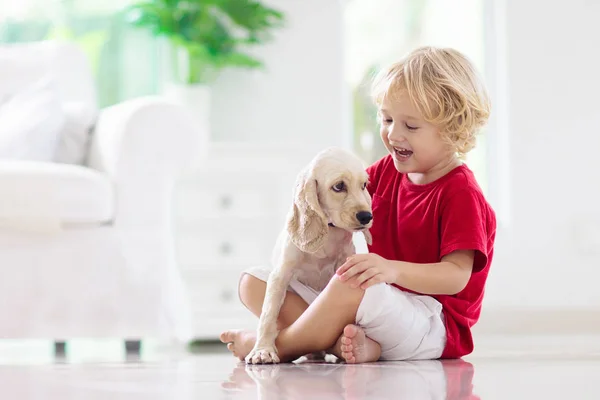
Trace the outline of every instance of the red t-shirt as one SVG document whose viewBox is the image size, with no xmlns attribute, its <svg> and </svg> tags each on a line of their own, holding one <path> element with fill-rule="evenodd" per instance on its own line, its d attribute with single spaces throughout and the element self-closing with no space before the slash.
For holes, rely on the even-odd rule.
<svg viewBox="0 0 600 400">
<path fill-rule="evenodd" d="M 465 165 L 461 165 L 436 181 L 422 185 L 413 184 L 406 176 L 395 169 L 392 158 L 388 155 L 367 168 L 370 179 L 368 189 L 373 201 L 373 226 L 371 230 L 373 243 L 368 250 L 390 260 L 397 260 L 415 263 L 439 263 L 442 257 L 456 250 L 475 250 L 473 272 L 467 285 L 460 293 L 453 295 L 432 295 L 442 304 L 446 327 L 447 343 L 441 358 L 458 358 L 473 352 L 471 328 L 479 319 L 485 284 L 493 255 L 496 226 L 495 214 L 485 198 L 471 170 Z M 409 290 L 393 285 L 403 290 Z"/>
</svg>

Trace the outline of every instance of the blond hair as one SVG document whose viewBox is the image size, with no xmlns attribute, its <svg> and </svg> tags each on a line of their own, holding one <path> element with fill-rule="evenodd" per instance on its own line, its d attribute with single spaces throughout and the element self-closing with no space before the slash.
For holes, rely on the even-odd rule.
<svg viewBox="0 0 600 400">
<path fill-rule="evenodd" d="M 475 147 L 477 135 L 489 118 L 491 106 L 487 92 L 481 79 L 470 61 L 461 53 L 453 49 L 447 48 L 422 47 L 415 50 L 399 61 L 385 68 L 376 76 L 372 86 L 372 98 L 379 107 L 386 96 L 393 100 L 393 97 L 406 92 L 411 101 L 426 120 L 439 128 L 443 139 L 454 147 L 458 156 L 462 158 Z"/>
</svg>

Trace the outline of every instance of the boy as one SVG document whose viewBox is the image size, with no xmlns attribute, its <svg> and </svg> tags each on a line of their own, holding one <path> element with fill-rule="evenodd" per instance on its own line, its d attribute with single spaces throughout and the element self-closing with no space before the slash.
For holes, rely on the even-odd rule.
<svg viewBox="0 0 600 400">
<path fill-rule="evenodd" d="M 370 180 L 368 188 L 373 200 L 373 241 L 368 254 L 358 254 L 348 259 L 321 294 L 299 289 L 287 293 L 278 321 L 280 332 L 276 342 L 280 360 L 289 361 L 305 354 L 326 349 L 349 363 L 391 360 L 458 358 L 468 354 L 474 349 L 470 328 L 479 318 L 486 280 L 493 255 L 496 226 L 495 214 L 485 199 L 472 173 L 460 160 L 474 147 L 477 132 L 487 121 L 490 111 L 489 101 L 483 85 L 470 62 L 460 53 L 452 49 L 427 47 L 418 49 L 380 73 L 373 84 L 373 98 L 378 107 L 381 139 L 390 154 L 368 168 Z M 240 282 L 240 299 L 256 316 L 260 315 L 266 285 L 263 279 L 245 273 Z M 254 332 L 228 331 L 220 336 L 234 355 L 242 359 L 251 351 L 255 341 Z"/>
</svg>

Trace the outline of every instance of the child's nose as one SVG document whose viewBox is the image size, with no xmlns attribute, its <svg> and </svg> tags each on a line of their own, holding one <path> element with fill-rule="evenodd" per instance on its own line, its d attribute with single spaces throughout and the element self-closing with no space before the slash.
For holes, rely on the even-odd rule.
<svg viewBox="0 0 600 400">
<path fill-rule="evenodd" d="M 401 142 L 404 140 L 404 136 L 400 130 L 398 129 L 394 129 L 395 127 L 388 131 L 388 140 L 391 142 Z"/>
</svg>

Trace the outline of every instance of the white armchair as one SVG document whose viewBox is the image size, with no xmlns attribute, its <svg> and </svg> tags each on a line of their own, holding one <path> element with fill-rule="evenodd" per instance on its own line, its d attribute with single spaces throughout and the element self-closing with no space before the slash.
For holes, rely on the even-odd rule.
<svg viewBox="0 0 600 400">
<path fill-rule="evenodd" d="M 146 338 L 178 339 L 184 341 L 190 338 L 190 310 L 180 273 L 175 263 L 171 230 L 171 200 L 176 178 L 195 156 L 197 135 L 191 118 L 183 108 L 157 97 L 148 97 L 130 101 L 99 111 L 91 139 L 88 156 L 84 165 L 61 164 L 50 162 L 11 160 L 0 160 L 0 305 L 0 338 L 46 338 L 61 342 L 74 338 L 109 337 L 136 341 Z M 0 59 L 4 51 L 19 55 L 18 77 L 7 79 L 0 77 L 0 88 L 28 81 L 36 74 L 52 71 L 58 80 L 62 98 L 95 106 L 94 84 L 84 56 L 74 45 L 52 42 L 0 47 Z"/>
</svg>

